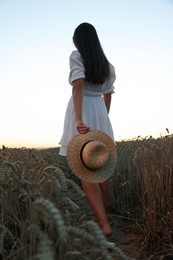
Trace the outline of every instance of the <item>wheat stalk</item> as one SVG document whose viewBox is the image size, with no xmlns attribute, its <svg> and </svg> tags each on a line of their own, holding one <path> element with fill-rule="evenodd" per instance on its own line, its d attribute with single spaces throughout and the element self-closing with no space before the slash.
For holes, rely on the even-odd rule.
<svg viewBox="0 0 173 260">
<path fill-rule="evenodd" d="M 38 242 L 37 245 L 37 251 L 36 253 L 33 257 L 29 257 L 29 259 L 35 260 L 33 259 L 42 260 L 54 260 L 54 253 L 52 249 L 52 241 L 48 238 L 47 234 L 40 229 L 37 225 L 35 225 L 33 224 L 28 227 L 28 231 L 30 232 L 30 236 L 32 233 L 36 238 Z"/>
<path fill-rule="evenodd" d="M 79 206 L 69 198 L 67 197 L 62 197 L 60 201 L 58 202 L 58 206 L 59 208 L 63 208 L 67 205 L 71 206 L 71 208 L 75 211 L 79 210 Z"/>
<path fill-rule="evenodd" d="M 82 198 L 85 197 L 85 194 L 78 184 L 76 183 L 71 179 L 66 178 L 66 181 L 67 185 L 68 185 L 73 188 L 74 188 L 74 189 Z"/>
<path fill-rule="evenodd" d="M 96 223 L 93 221 L 87 221 L 87 224 L 91 229 L 92 234 L 95 236 L 97 243 L 101 251 L 101 253 L 105 260 L 106 259 L 107 259 L 109 255 L 108 253 L 107 242 L 107 241 L 100 228 L 97 223 Z"/>
<path fill-rule="evenodd" d="M 47 199 L 42 198 L 38 198 L 33 204 L 33 208 L 32 206 L 33 211 L 37 212 L 40 217 L 49 225 L 54 226 L 57 228 L 60 240 L 62 243 L 66 243 L 68 238 L 68 236 L 64 221 L 60 212 L 58 208 L 56 208 L 52 202 Z"/>
</svg>

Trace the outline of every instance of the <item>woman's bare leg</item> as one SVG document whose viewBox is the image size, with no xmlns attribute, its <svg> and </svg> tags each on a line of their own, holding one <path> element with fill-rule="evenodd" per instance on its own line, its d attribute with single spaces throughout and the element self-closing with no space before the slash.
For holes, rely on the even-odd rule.
<svg viewBox="0 0 173 260">
<path fill-rule="evenodd" d="M 101 189 L 99 185 L 94 183 L 82 182 L 83 189 L 86 195 L 88 201 L 95 215 L 96 219 L 102 230 L 106 237 L 112 234 L 112 230 L 108 222 L 107 216 L 105 210 Z"/>
<path fill-rule="evenodd" d="M 104 181 L 103 183 L 99 183 L 99 185 L 101 190 L 104 206 L 106 210 L 106 208 L 108 203 L 109 189 L 109 184 L 108 180 Z"/>
</svg>

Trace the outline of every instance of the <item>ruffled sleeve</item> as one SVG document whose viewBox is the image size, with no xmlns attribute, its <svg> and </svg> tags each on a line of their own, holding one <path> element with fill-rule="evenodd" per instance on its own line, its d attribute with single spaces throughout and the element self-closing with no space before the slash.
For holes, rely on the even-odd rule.
<svg viewBox="0 0 173 260">
<path fill-rule="evenodd" d="M 109 64 L 110 68 L 110 74 L 109 78 L 106 82 L 105 87 L 103 92 L 104 94 L 111 93 L 111 94 L 114 93 L 114 85 L 113 85 L 116 79 L 115 69 L 113 65 L 111 64 Z"/>
<path fill-rule="evenodd" d="M 73 51 L 70 56 L 70 66 L 69 81 L 70 85 L 73 85 L 74 80 L 80 79 L 82 79 L 80 78 L 85 79 L 85 69 L 83 65 L 80 53 L 77 51 Z"/>
</svg>

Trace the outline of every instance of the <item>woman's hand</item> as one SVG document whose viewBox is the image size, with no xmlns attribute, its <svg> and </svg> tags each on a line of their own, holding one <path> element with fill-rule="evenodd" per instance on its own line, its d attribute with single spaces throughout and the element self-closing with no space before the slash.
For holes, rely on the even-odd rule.
<svg viewBox="0 0 173 260">
<path fill-rule="evenodd" d="M 77 121 L 76 124 L 77 130 L 80 134 L 84 134 L 88 132 L 90 128 L 86 125 L 82 122 L 84 121 Z"/>
</svg>

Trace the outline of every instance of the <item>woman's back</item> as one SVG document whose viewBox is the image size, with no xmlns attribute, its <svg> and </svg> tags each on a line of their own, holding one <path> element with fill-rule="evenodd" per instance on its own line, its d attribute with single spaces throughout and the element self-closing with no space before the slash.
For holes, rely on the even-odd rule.
<svg viewBox="0 0 173 260">
<path fill-rule="evenodd" d="M 84 79 L 84 95 L 100 95 L 108 93 L 114 93 L 114 88 L 113 84 L 115 80 L 116 76 L 115 75 L 115 70 L 112 64 L 110 62 L 109 65 L 109 69 L 110 73 L 109 78 L 105 80 L 102 84 L 96 84 L 86 81 L 85 68 L 82 59 L 81 54 L 79 53 L 80 52 L 76 50 L 72 52 L 70 56 L 70 68 L 69 81 L 70 85 L 73 85 L 74 80 L 81 78 Z"/>
</svg>

